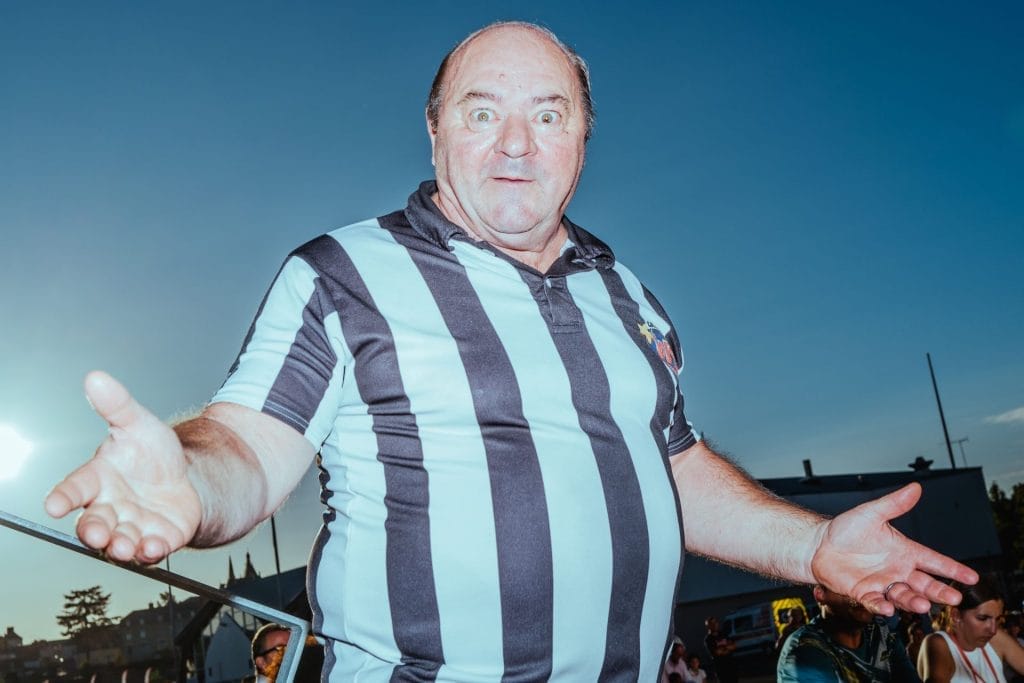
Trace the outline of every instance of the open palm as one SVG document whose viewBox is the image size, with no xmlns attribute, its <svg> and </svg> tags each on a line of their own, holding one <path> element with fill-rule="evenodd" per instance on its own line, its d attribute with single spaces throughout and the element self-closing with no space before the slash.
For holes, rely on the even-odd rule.
<svg viewBox="0 0 1024 683">
<path fill-rule="evenodd" d="M 114 560 L 153 563 L 189 542 L 199 525 L 201 514 L 200 500 L 187 475 L 187 461 L 179 440 L 173 430 L 136 402 L 124 387 L 106 373 L 92 372 L 85 379 L 86 393 L 95 410 L 109 425 L 109 435 L 88 462 L 70 474 L 51 491 L 45 502 L 47 513 L 59 518 L 78 508 L 84 509 L 77 523 L 77 533 L 85 544 L 104 551 Z"/>
</svg>

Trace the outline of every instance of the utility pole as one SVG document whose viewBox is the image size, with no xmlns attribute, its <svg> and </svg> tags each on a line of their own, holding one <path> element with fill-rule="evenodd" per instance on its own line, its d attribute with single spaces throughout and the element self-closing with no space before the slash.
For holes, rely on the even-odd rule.
<svg viewBox="0 0 1024 683">
<path fill-rule="evenodd" d="M 964 438 L 953 440 L 952 443 L 956 443 L 959 447 L 961 452 L 962 459 L 964 467 L 967 467 L 967 463 L 963 445 L 964 442 L 969 441 L 969 437 L 964 437 Z"/>
<path fill-rule="evenodd" d="M 926 356 L 930 372 L 932 382 L 944 435 L 950 462 L 952 469 L 956 469 L 951 443 L 944 414 L 940 396 L 930 355 L 930 353 L 926 353 Z"/>
<path fill-rule="evenodd" d="M 284 603 L 280 576 L 281 572 L 278 548 L 278 543 L 275 516 L 272 514 L 270 518 L 271 526 L 271 532 L 274 555 L 276 573 L 275 574 L 275 583 L 277 591 L 278 602 L 277 606 L 281 609 L 285 607 Z"/>
</svg>

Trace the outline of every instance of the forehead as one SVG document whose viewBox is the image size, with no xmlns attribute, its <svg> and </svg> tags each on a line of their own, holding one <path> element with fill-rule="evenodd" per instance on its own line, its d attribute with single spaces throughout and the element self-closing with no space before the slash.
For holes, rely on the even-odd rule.
<svg viewBox="0 0 1024 683">
<path fill-rule="evenodd" d="M 265 635 L 264 642 L 265 647 L 276 647 L 277 645 L 286 644 L 289 638 L 290 633 L 288 631 L 274 630 Z"/>
<path fill-rule="evenodd" d="M 575 102 L 578 89 L 576 75 L 565 54 L 544 35 L 528 29 L 519 27 L 499 27 L 481 34 L 464 46 L 453 58 L 447 77 L 445 100 L 458 101 L 468 92 L 493 92 L 498 95 L 509 96 L 519 93 L 528 96 L 560 95 Z"/>
<path fill-rule="evenodd" d="M 994 599 L 982 603 L 972 610 L 966 610 L 978 616 L 997 617 L 1001 615 L 1003 610 L 1003 605 L 1002 600 Z"/>
</svg>

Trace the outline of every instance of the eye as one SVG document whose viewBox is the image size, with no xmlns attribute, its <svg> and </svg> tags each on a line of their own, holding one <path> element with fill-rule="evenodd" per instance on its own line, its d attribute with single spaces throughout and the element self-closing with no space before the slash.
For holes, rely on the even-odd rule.
<svg viewBox="0 0 1024 683">
<path fill-rule="evenodd" d="M 493 123 L 497 118 L 496 113 L 492 110 L 484 108 L 478 108 L 469 112 L 468 119 L 468 125 L 473 130 L 479 130 Z"/>
<path fill-rule="evenodd" d="M 542 112 L 537 115 L 536 119 L 540 124 L 549 125 L 557 123 L 560 119 L 560 114 L 555 111 L 548 110 Z"/>
</svg>

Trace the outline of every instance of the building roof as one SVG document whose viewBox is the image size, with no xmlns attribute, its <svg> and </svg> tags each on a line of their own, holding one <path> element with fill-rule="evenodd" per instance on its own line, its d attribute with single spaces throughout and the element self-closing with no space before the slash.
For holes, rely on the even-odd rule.
<svg viewBox="0 0 1024 683">
<path fill-rule="evenodd" d="M 230 593 L 303 618 L 310 619 L 310 612 L 305 590 L 306 567 L 298 567 L 278 574 L 246 580 L 240 579 L 233 582 L 226 588 Z M 220 603 L 213 601 L 206 601 L 198 610 L 192 619 L 183 628 L 175 639 L 178 644 L 193 640 L 214 617 L 221 607 Z"/>
<path fill-rule="evenodd" d="M 831 493 L 861 491 L 877 491 L 885 489 L 893 490 L 903 485 L 916 481 L 923 485 L 932 480 L 952 477 L 961 479 L 965 473 L 975 471 L 980 473 L 981 468 L 964 468 L 962 469 L 924 469 L 913 471 L 894 471 L 854 474 L 816 475 L 812 473 L 808 476 L 761 479 L 760 482 L 768 489 L 785 498 L 792 496 L 816 493 Z"/>
</svg>

